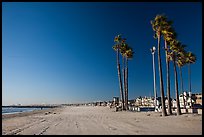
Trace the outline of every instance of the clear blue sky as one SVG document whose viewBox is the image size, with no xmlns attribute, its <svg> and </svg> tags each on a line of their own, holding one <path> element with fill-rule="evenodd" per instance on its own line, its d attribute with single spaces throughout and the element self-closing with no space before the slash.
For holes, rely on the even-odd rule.
<svg viewBox="0 0 204 137">
<path fill-rule="evenodd" d="M 157 14 L 164 13 L 169 19 L 174 21 L 173 26 L 178 34 L 178 38 L 182 43 L 187 45 L 187 50 L 191 51 L 197 55 L 197 62 L 191 66 L 192 74 L 192 88 L 193 92 L 202 92 L 202 7 L 201 3 L 166 3 L 149 3 L 151 2 L 141 3 L 137 2 L 133 3 L 112 3 L 88 2 L 82 3 L 78 2 L 74 3 L 70 2 L 64 3 L 44 3 L 20 2 L 16 3 L 12 2 L 2 2 L 2 76 L 2 101 L 3 105 L 13 104 L 54 103 L 68 103 L 85 102 L 101 100 L 112 100 L 112 96 L 119 96 L 119 89 L 116 62 L 116 54 L 112 48 L 114 44 L 113 40 L 116 35 L 121 34 L 126 37 L 129 44 L 135 52 L 133 59 L 129 61 L 129 98 L 134 99 L 139 96 L 153 96 L 152 56 L 150 49 L 153 45 L 157 46 L 157 41 L 153 37 L 153 31 L 150 22 Z M 184 89 L 188 91 L 188 68 L 183 67 Z M 175 99 L 173 68 L 171 63 L 171 95 Z M 164 88 L 166 93 L 166 80 L 165 61 L 163 57 L 162 64 L 163 62 Z M 160 94 L 158 72 L 157 55 L 156 53 L 157 92 Z M 164 56 L 163 50 L 161 55 Z"/>
</svg>

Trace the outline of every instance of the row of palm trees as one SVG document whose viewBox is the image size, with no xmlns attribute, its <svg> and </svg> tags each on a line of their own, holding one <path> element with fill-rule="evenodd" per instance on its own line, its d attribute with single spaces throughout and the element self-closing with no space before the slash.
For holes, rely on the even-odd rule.
<svg viewBox="0 0 204 137">
<path fill-rule="evenodd" d="M 186 46 L 181 43 L 181 42 L 177 40 L 177 35 L 173 27 L 172 26 L 172 21 L 168 21 L 166 16 L 164 15 L 157 15 L 151 22 L 153 31 L 155 32 L 154 38 L 158 40 L 157 42 L 158 44 L 158 63 L 160 87 L 161 100 L 162 108 L 162 116 L 167 116 L 167 114 L 165 104 L 164 94 L 163 77 L 162 71 L 161 50 L 161 37 L 163 37 L 164 42 L 164 46 L 166 65 L 166 72 L 167 72 L 166 76 L 167 80 L 166 79 L 167 90 L 167 94 L 168 106 L 167 104 L 168 110 L 168 114 L 171 115 L 172 113 L 171 109 L 170 90 L 170 73 L 169 68 L 170 70 L 169 64 L 171 60 L 173 62 L 175 85 L 176 98 L 177 110 L 177 115 L 181 115 L 181 112 L 179 98 L 178 85 L 177 66 L 179 69 L 180 74 L 181 92 L 183 92 L 182 68 L 182 67 L 187 64 L 188 64 L 189 68 L 189 92 L 191 92 L 191 88 L 190 69 L 190 64 L 195 62 L 196 60 L 196 56 L 191 52 L 187 52 L 185 49 Z M 185 109 L 185 105 L 184 103 L 184 107 Z"/>
<path fill-rule="evenodd" d="M 117 66 L 118 74 L 119 84 L 120 92 L 120 96 L 122 103 L 122 110 L 128 110 L 128 60 L 132 58 L 134 53 L 132 48 L 126 43 L 126 38 L 122 38 L 121 35 L 116 35 L 114 39 L 115 45 L 114 44 L 113 48 L 116 52 Z M 123 85 L 122 82 L 121 72 L 120 63 L 120 55 L 122 56 L 123 64 L 123 69 L 122 67 L 123 73 Z"/>
</svg>

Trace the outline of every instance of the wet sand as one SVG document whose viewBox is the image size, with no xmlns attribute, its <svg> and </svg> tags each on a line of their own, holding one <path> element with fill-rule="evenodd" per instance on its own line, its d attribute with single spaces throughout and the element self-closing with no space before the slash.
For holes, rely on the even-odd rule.
<svg viewBox="0 0 204 137">
<path fill-rule="evenodd" d="M 7 134 L 16 135 L 202 135 L 202 115 L 194 114 L 185 114 L 178 116 L 173 115 L 164 117 L 161 116 L 161 113 L 157 112 L 115 112 L 115 109 L 110 109 L 109 107 L 97 106 L 69 106 L 61 108 L 56 108 L 44 110 L 25 113 L 19 114 L 6 115 L 2 115 L 2 135 L 9 135 Z"/>
</svg>

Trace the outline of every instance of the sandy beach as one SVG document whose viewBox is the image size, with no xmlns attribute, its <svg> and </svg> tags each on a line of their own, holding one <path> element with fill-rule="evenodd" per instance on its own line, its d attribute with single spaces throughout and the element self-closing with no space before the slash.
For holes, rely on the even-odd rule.
<svg viewBox="0 0 204 137">
<path fill-rule="evenodd" d="M 173 115 L 171 116 L 162 117 L 160 112 L 156 112 L 119 112 L 115 112 L 115 109 L 110 109 L 109 107 L 97 106 L 68 106 L 66 107 L 49 109 L 40 111 L 29 112 L 27 113 L 6 115 L 2 115 L 2 135 L 61 135 L 183 135 L 202 135 L 202 115 L 194 114 L 185 114 L 178 116 Z"/>
</svg>

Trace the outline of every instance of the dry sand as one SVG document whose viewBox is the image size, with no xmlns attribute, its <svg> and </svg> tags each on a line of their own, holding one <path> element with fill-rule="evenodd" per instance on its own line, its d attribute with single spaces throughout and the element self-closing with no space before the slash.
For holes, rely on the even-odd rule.
<svg viewBox="0 0 204 137">
<path fill-rule="evenodd" d="M 202 115 L 194 114 L 185 114 L 178 116 L 173 115 L 164 117 L 160 116 L 162 114 L 158 112 L 115 112 L 115 109 L 110 109 L 109 107 L 95 106 L 96 107 L 90 106 L 68 106 L 70 107 L 56 108 L 47 110 L 37 111 L 30 113 L 26 113 L 10 115 L 2 115 L 2 134 L 4 135 L 8 134 L 27 135 L 76 135 L 117 135 L 121 134 L 126 135 L 135 135 L 139 134 L 144 135 L 179 135 L 183 134 L 190 135 L 202 135 Z"/>
</svg>

